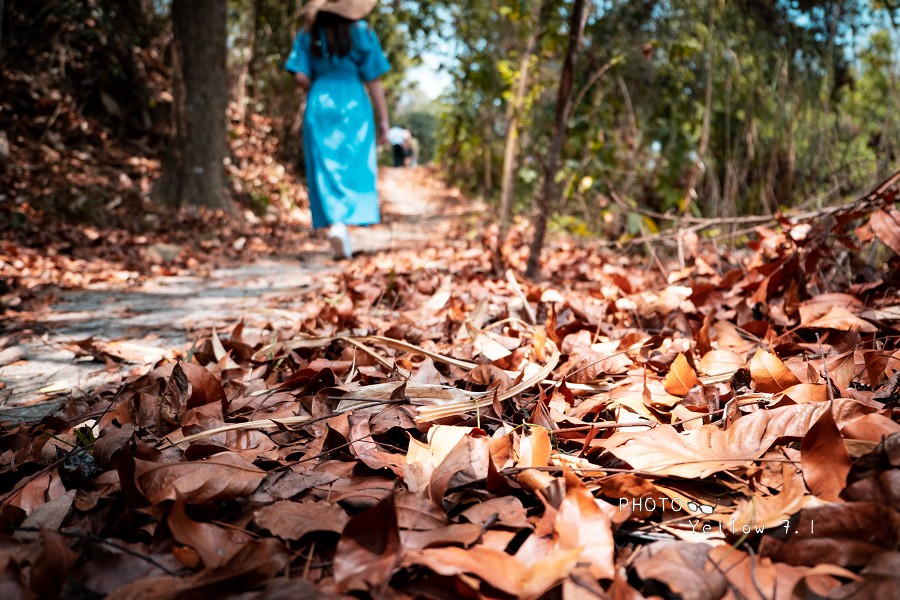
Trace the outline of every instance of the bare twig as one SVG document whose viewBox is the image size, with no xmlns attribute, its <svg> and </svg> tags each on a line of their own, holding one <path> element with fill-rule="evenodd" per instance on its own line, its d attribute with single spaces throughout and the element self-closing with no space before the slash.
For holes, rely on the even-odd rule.
<svg viewBox="0 0 900 600">
<path fill-rule="evenodd" d="M 815 334 L 819 352 L 822 360 L 827 393 L 831 407 L 833 407 L 834 397 L 828 370 L 826 356 L 823 348 L 821 344 L 819 333 L 817 331 Z"/>
<path fill-rule="evenodd" d="M 516 385 L 497 396 L 497 401 L 502 401 L 517 395 L 545 380 L 558 364 L 561 354 L 556 344 L 548 339 L 547 344 L 550 350 L 550 356 L 544 366 L 534 375 Z M 471 399 L 434 406 L 420 407 L 416 419 L 419 423 L 433 421 L 446 417 L 455 416 L 472 410 L 476 410 L 478 401 L 475 397 Z M 480 395 L 483 400 L 494 394 L 490 392 Z"/>
<path fill-rule="evenodd" d="M 92 534 L 72 531 L 56 531 L 59 535 L 76 539 L 80 539 L 105 545 L 148 562 L 168 575 L 177 577 L 177 573 L 171 570 L 148 555 L 138 552 L 127 547 L 119 545 L 108 540 Z M 23 526 L 14 528 L 15 531 L 30 532 L 40 532 L 43 528 Z"/>
<path fill-rule="evenodd" d="M 560 433 L 565 432 L 587 430 L 597 429 L 602 430 L 629 427 L 644 427 L 651 429 L 657 427 L 661 423 L 649 421 L 619 422 L 611 421 L 602 421 L 571 427 L 566 427 L 559 430 Z"/>
<path fill-rule="evenodd" d="M 758 594 L 764 599 L 768 599 L 762 588 L 756 576 L 756 557 L 752 548 L 747 544 L 742 544 L 748 553 L 750 562 L 749 568 L 750 572 L 750 577 Z"/>
<path fill-rule="evenodd" d="M 238 430 L 282 429 L 286 425 L 298 425 L 308 426 L 331 418 L 344 413 L 390 404 L 410 403 L 410 398 L 385 399 L 352 406 L 345 409 L 336 411 L 331 414 L 316 418 L 304 415 L 274 419 L 265 419 L 240 423 L 232 423 L 178 439 L 165 438 L 158 447 L 162 450 L 173 446 L 191 442 L 208 437 L 215 434 Z"/>
<path fill-rule="evenodd" d="M 796 222 L 818 219 L 876 202 L 884 197 L 885 193 L 900 182 L 900 171 L 897 171 L 870 192 L 849 202 L 814 210 L 767 215 L 754 215 L 738 217 L 704 218 L 687 215 L 678 215 L 662 213 L 638 207 L 632 206 L 612 190 L 609 197 L 624 211 L 681 224 L 682 223 L 692 225 L 681 231 L 675 229 L 648 236 L 644 235 L 623 241 L 614 241 L 596 240 L 592 244 L 605 247 L 621 247 L 625 245 L 645 244 L 673 240 L 687 232 L 698 232 L 705 229 L 725 225 L 748 225 L 750 226 L 731 233 L 719 235 L 715 239 L 721 239 L 737 237 L 751 233 L 755 230 L 755 226 L 776 222 L 780 219 L 787 219 Z"/>
<path fill-rule="evenodd" d="M 516 279 L 514 272 L 510 269 L 508 269 L 505 275 L 511 289 L 523 304 L 523 309 L 532 327 L 536 324 L 536 317 L 521 287 Z"/>
<path fill-rule="evenodd" d="M 577 113 L 577 110 L 581 103 L 587 93 L 612 66 L 621 61 L 622 57 L 620 54 L 607 62 L 591 75 L 588 80 L 578 93 L 573 103 L 573 113 Z"/>
</svg>

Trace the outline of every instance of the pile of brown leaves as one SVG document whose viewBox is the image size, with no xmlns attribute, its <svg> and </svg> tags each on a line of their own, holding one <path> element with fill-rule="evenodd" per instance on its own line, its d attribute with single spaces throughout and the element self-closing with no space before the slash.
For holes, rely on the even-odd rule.
<svg viewBox="0 0 900 600">
<path fill-rule="evenodd" d="M 84 288 L 118 286 L 135 283 L 149 275 L 174 275 L 196 273 L 266 255 L 289 255 L 309 244 L 308 212 L 299 210 L 307 204 L 306 190 L 289 165 L 272 159 L 278 142 L 272 133 L 273 120 L 251 114 L 248 125 L 231 123 L 229 181 L 236 202 L 231 212 L 200 209 L 180 210 L 151 200 L 152 185 L 161 173 L 158 160 L 127 152 L 107 140 L 93 145 L 91 155 L 60 142 L 55 151 L 41 143 L 25 143 L 16 152 L 19 161 L 0 180 L 7 192 L 0 195 L 0 312 L 29 310 L 52 298 L 39 292 L 52 288 Z M 69 208 L 78 215 L 54 208 L 49 199 L 65 198 L 77 189 L 79 196 L 70 198 Z"/>
<path fill-rule="evenodd" d="M 256 114 L 240 120 L 235 114 L 229 124 L 228 184 L 236 201 L 233 213 L 176 210 L 151 196 L 169 140 L 172 79 L 165 57 L 172 35 L 147 9 L 131 6 L 99 12 L 93 2 L 46 1 L 41 3 L 5 3 L 3 60 L 0 66 L 0 312 L 30 310 L 45 299 L 36 290 L 49 287 L 78 288 L 123 285 L 149 274 L 178 274 L 222 265 L 226 261 L 254 259 L 257 255 L 293 253 L 305 241 L 308 218 L 295 209 L 306 205 L 306 192 L 293 173 L 292 157 L 279 149 L 281 121 Z"/>
<path fill-rule="evenodd" d="M 886 598 L 894 596 L 900 571 L 900 335 L 896 271 L 873 269 L 873 280 L 863 283 L 831 241 L 861 216 L 849 210 L 811 224 L 783 224 L 779 230 L 762 229 L 742 262 L 690 242 L 686 267 L 667 274 L 564 244 L 552 251 L 544 269 L 555 276 L 540 285 L 494 274 L 485 239 L 462 235 L 420 251 L 375 255 L 322 284 L 289 329 L 236 327 L 226 336 L 213 332 L 183 361 L 161 365 L 149 375 L 39 424 L 7 428 L 0 441 L 4 582 L 7 593 L 150 599 L 232 594 L 243 597 L 608 598 Z M 859 229 L 859 237 L 877 236 L 896 252 L 896 229 L 883 228 L 877 216 Z M 889 201 L 870 213 L 898 219 Z"/>
</svg>

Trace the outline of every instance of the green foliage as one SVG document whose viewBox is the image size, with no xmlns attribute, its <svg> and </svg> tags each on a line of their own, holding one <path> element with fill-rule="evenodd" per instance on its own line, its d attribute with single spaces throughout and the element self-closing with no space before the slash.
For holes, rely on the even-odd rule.
<svg viewBox="0 0 900 600">
<path fill-rule="evenodd" d="M 606 222 L 607 199 L 613 195 L 661 212 L 680 210 L 692 175 L 700 166 L 692 212 L 713 216 L 764 212 L 826 195 L 856 193 L 896 167 L 900 156 L 900 80 L 897 41 L 900 6 L 881 0 L 732 0 L 594 0 L 577 71 L 573 109 L 559 177 L 564 191 L 559 206 L 564 215 L 585 220 L 591 230 Z M 542 159 L 550 139 L 561 63 L 568 41 L 567 20 L 574 0 L 394 0 L 380 2 L 368 21 L 375 28 L 394 69 L 384 80 L 394 121 L 411 129 L 420 142 L 420 161 L 438 160 L 448 175 L 467 188 L 490 198 L 498 192 L 506 131 L 522 53 L 531 34 L 533 7 L 541 1 L 540 35 L 521 116 L 516 184 L 517 206 L 526 208 L 543 178 Z M 166 55 L 159 44 L 167 27 L 169 1 L 119 2 L 112 0 L 54 0 L 46 2 L 6 2 L 1 57 L 10 64 L 35 64 L 35 73 L 51 73 L 65 83 L 60 90 L 100 118 L 111 133 L 164 139 L 169 112 Z M 284 150 L 297 155 L 301 102 L 283 64 L 300 25 L 301 2 L 284 3 L 276 0 L 229 0 L 229 59 L 235 76 L 245 67 L 250 109 L 276 118 Z M 436 38 L 454 53 L 449 68 L 453 86 L 440 103 L 417 101 L 404 76 Z M 620 234 L 628 227 L 624 217 L 617 221 Z"/>
<path fill-rule="evenodd" d="M 265 214 L 271 203 L 271 199 L 269 198 L 268 194 L 263 191 L 253 190 L 249 196 L 249 205 L 252 211 L 257 215 L 261 215 Z"/>
<path fill-rule="evenodd" d="M 601 199 L 612 193 L 661 212 L 680 210 L 692 171 L 701 165 L 696 183 L 697 200 L 687 207 L 695 214 L 718 216 L 771 211 L 827 194 L 856 194 L 896 167 L 900 151 L 900 122 L 897 51 L 888 27 L 898 21 L 899 8 L 866 0 L 806 0 L 799 2 L 733 2 L 722 0 L 606 0 L 596 2 L 586 32 L 575 88 L 575 103 L 560 176 L 565 190 L 560 206 L 564 213 L 598 223 L 604 220 Z M 445 2 L 446 12 L 455 20 L 458 55 L 448 112 L 443 116 L 438 155 L 449 174 L 470 190 L 485 190 L 485 168 L 500 169 L 508 105 L 513 94 L 519 54 L 527 36 L 532 2 L 525 0 Z M 556 86 L 567 39 L 566 17 L 573 0 L 548 0 L 521 129 L 517 192 L 521 201 L 533 198 L 553 120 Z M 593 182 L 583 191 L 575 183 L 587 177 Z M 638 227 L 620 219 L 620 232 Z M 705 141 L 703 118 L 710 120 Z"/>
</svg>

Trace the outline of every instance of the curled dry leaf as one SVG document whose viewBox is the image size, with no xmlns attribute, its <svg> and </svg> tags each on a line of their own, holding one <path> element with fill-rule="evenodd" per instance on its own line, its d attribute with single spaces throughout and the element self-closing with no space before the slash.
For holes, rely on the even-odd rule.
<svg viewBox="0 0 900 600">
<path fill-rule="evenodd" d="M 776 355 L 765 351 L 760 348 L 752 358 L 750 364 L 751 377 L 756 391 L 770 393 L 782 392 L 802 382 L 793 373 Z"/>
<path fill-rule="evenodd" d="M 227 407 L 227 399 L 221 383 L 213 374 L 203 366 L 193 363 L 180 363 L 179 365 L 191 386 L 191 391 L 187 403 L 187 408 L 192 408 L 216 402 L 220 403 L 224 411 Z"/>
<path fill-rule="evenodd" d="M 728 582 L 725 576 L 708 562 L 708 556 L 712 547 L 707 544 L 699 544 L 668 542 L 656 542 L 640 549 L 632 562 L 639 578 L 646 580 L 650 579 L 662 582 L 679 598 L 686 600 L 717 600 L 723 596 L 728 587 Z"/>
<path fill-rule="evenodd" d="M 594 498 L 577 476 L 567 472 L 565 476 L 566 493 L 556 510 L 548 507 L 534 531 L 516 552 L 516 559 L 528 569 L 529 576 L 523 583 L 522 596 L 536 597 L 569 576 L 579 564 L 583 565 L 594 579 L 611 579 L 614 575 L 614 544 L 610 516 L 616 513 L 616 508 Z"/>
<path fill-rule="evenodd" d="M 373 589 L 382 586 L 400 565 L 402 558 L 402 547 L 393 493 L 388 495 L 382 500 L 370 509 L 351 518 L 344 529 L 336 550 L 334 566 L 334 575 L 338 591 L 361 590 Z"/>
<path fill-rule="evenodd" d="M 695 371 L 686 360 L 685 355 L 682 353 L 677 356 L 664 380 L 664 387 L 667 392 L 676 396 L 684 396 L 695 386 L 701 383 Z"/>
<path fill-rule="evenodd" d="M 398 524 L 401 530 L 429 530 L 442 527 L 448 523 L 448 519 L 442 508 L 436 503 L 420 494 L 410 492 L 400 489 L 395 495 L 395 505 L 397 513 Z"/>
<path fill-rule="evenodd" d="M 453 489 L 476 481 L 483 480 L 487 477 L 490 458 L 490 439 L 481 435 L 468 435 L 463 437 L 440 464 L 435 467 L 428 489 L 431 498 L 437 502 L 441 502 L 447 492 Z"/>
<path fill-rule="evenodd" d="M 802 383 L 790 387 L 782 392 L 782 395 L 797 403 L 809 403 L 824 402 L 829 400 L 828 386 L 824 384 L 810 383 Z"/>
<path fill-rule="evenodd" d="M 731 376 L 747 362 L 738 354 L 730 350 L 712 350 L 704 354 L 698 365 L 699 370 L 706 375 L 712 377 L 716 377 Z"/>
<path fill-rule="evenodd" d="M 487 390 L 495 390 L 500 393 L 504 392 L 509 389 L 514 385 L 513 381 L 505 371 L 494 365 L 491 364 L 480 365 L 472 370 L 466 375 L 465 380 L 472 383 L 485 386 Z"/>
<path fill-rule="evenodd" d="M 566 488 L 566 495 L 558 509 L 555 524 L 556 548 L 562 551 L 577 550 L 579 561 L 587 563 L 589 571 L 597 579 L 612 579 L 614 572 L 614 555 L 615 547 L 610 516 L 619 509 L 600 500 L 596 500 L 580 479 L 570 472 L 565 474 Z"/>
<path fill-rule="evenodd" d="M 871 323 L 855 315 L 845 308 L 835 305 L 824 307 L 817 305 L 813 307 L 805 306 L 800 307 L 801 321 L 801 326 L 810 329 L 834 329 L 842 331 L 856 331 L 868 333 L 874 332 L 879 329 Z"/>
<path fill-rule="evenodd" d="M 406 468 L 404 474 L 404 481 L 410 491 L 426 492 L 433 499 L 439 502 L 450 484 L 458 485 L 471 478 L 472 480 L 486 477 L 490 441 L 482 436 L 473 438 L 477 430 L 471 427 L 438 426 L 429 429 L 427 445 L 411 438 L 406 458 Z"/>
<path fill-rule="evenodd" d="M 447 576 L 472 575 L 496 589 L 516 597 L 521 596 L 524 587 L 523 583 L 529 574 L 521 563 L 505 552 L 480 546 L 477 546 L 467 550 L 453 547 L 427 549 L 408 553 L 404 558 L 403 564 L 407 566 L 420 565 L 428 568 L 438 574 Z"/>
<path fill-rule="evenodd" d="M 875 234 L 879 238 L 896 253 L 900 256 L 900 212 L 895 207 L 888 212 L 884 210 L 877 210 L 872 213 L 870 217 L 869 224 Z"/>
<path fill-rule="evenodd" d="M 735 592 L 734 597 L 745 598 L 763 598 L 775 600 L 791 600 L 795 597 L 792 592 L 807 573 L 809 569 L 772 561 L 766 557 L 762 557 L 735 549 L 728 545 L 721 545 L 712 549 L 709 554 L 709 561 L 713 569 L 727 577 L 729 587 Z"/>
<path fill-rule="evenodd" d="M 256 489 L 265 477 L 266 473 L 235 453 L 224 452 L 199 461 L 159 463 L 136 459 L 134 479 L 138 489 L 153 505 L 168 500 L 174 500 L 180 495 L 188 503 L 201 503 L 235 499 L 248 495 Z"/>
<path fill-rule="evenodd" d="M 87 590 L 97 595 L 105 597 L 133 582 L 152 576 L 163 576 L 164 572 L 161 568 L 152 562 L 148 561 L 146 556 L 136 556 L 122 552 L 114 555 L 102 555 L 86 559 L 83 557 L 80 565 L 78 578 L 83 584 Z M 154 556 L 153 560 L 158 562 L 159 556 Z"/>
<path fill-rule="evenodd" d="M 876 413 L 872 413 L 851 421 L 842 427 L 841 432 L 845 437 L 850 439 L 871 441 L 880 443 L 890 437 L 900 435 L 900 424 L 883 415 Z"/>
<path fill-rule="evenodd" d="M 174 539 L 181 544 L 188 546 L 197 552 L 206 567 L 211 568 L 218 568 L 224 565 L 239 552 L 243 545 L 250 540 L 250 535 L 237 529 L 225 528 L 209 523 L 197 522 L 188 517 L 184 499 L 179 495 L 168 517 L 167 522 Z"/>
<path fill-rule="evenodd" d="M 35 558 L 30 558 L 33 562 L 30 573 L 30 591 L 40 597 L 60 597 L 63 593 L 66 582 L 70 574 L 75 568 L 78 555 L 69 545 L 68 539 L 59 533 L 44 529 L 40 534 L 43 542 Z M 9 585 L 8 591 L 13 591 L 14 587 Z"/>
<path fill-rule="evenodd" d="M 254 515 L 254 521 L 261 527 L 268 530 L 281 539 L 296 541 L 301 539 L 305 535 L 312 532 L 327 532 L 340 533 L 349 519 L 347 513 L 338 505 L 323 501 L 319 502 L 314 501 L 298 502 L 283 500 L 257 510 Z"/>
<path fill-rule="evenodd" d="M 224 596 L 232 593 L 236 587 L 252 586 L 257 583 L 266 581 L 282 570 L 290 561 L 293 555 L 283 545 L 272 539 L 263 539 L 249 542 L 226 564 L 217 569 L 208 569 L 185 577 L 163 576 L 152 576 L 137 580 L 115 591 L 108 597 L 117 600 L 161 600 L 189 596 Z"/>
<path fill-rule="evenodd" d="M 429 530 L 401 530 L 401 538 L 403 545 L 406 549 L 422 549 L 437 546 L 443 546 L 458 545 L 467 548 L 476 543 L 482 536 L 482 527 L 468 523 L 459 524 L 452 524 Z"/>
<path fill-rule="evenodd" d="M 189 397 L 189 382 L 180 363 L 176 363 L 172 369 L 171 373 L 166 382 L 165 387 L 158 400 L 158 423 L 159 433 L 164 434 L 179 426 L 183 412 L 186 408 Z M 152 418 L 157 415 L 147 415 Z"/>
<path fill-rule="evenodd" d="M 519 459 L 516 467 L 548 467 L 552 447 L 549 432 L 541 427 L 533 427 L 529 436 L 519 437 Z M 533 469 L 526 469 L 516 474 L 516 479 L 527 489 L 533 492 L 544 488 L 551 484 L 555 479 L 549 472 Z"/>
<path fill-rule="evenodd" d="M 649 478 L 629 473 L 620 473 L 606 477 L 601 480 L 601 488 L 603 496 L 616 500 L 620 509 L 620 514 L 625 509 L 633 516 L 637 518 L 646 518 L 654 512 L 648 508 L 652 504 L 644 500 L 653 499 L 653 506 L 661 506 L 666 495 L 659 491 Z"/>
<path fill-rule="evenodd" d="M 850 582 L 832 591 L 829 597 L 838 600 L 888 598 L 894 597 L 900 585 L 900 552 L 883 552 L 875 555 L 866 567 L 861 570 L 862 577 L 843 577 L 851 580 Z"/>
<path fill-rule="evenodd" d="M 600 374 L 611 375 L 625 373 L 632 365 L 632 361 L 627 354 L 620 352 L 620 341 L 615 341 L 592 343 L 593 337 L 589 331 L 582 330 L 565 338 L 561 350 L 569 354 L 569 360 L 560 368 L 560 372 L 566 376 L 567 380 L 576 383 L 587 383 L 597 380 Z"/>
<path fill-rule="evenodd" d="M 813 566 L 823 562 L 847 567 L 865 566 L 875 554 L 884 551 L 895 551 L 900 543 L 900 516 L 892 507 L 870 502 L 842 502 L 804 508 L 796 519 L 789 523 L 790 536 L 766 535 L 760 544 L 760 552 L 774 560 L 792 564 Z"/>
<path fill-rule="evenodd" d="M 69 490 L 64 494 L 44 504 L 37 506 L 21 524 L 22 530 L 14 532 L 13 537 L 22 540 L 36 540 L 40 535 L 34 529 L 53 531 L 58 530 L 71 510 L 76 494 L 76 490 Z M 27 532 L 26 529 L 33 529 Z"/>
<path fill-rule="evenodd" d="M 718 518 L 725 528 L 730 528 L 736 531 L 743 531 L 745 527 L 752 531 L 757 531 L 761 528 L 773 528 L 782 527 L 787 519 L 801 510 L 804 506 L 805 490 L 802 479 L 792 465 L 784 465 L 782 470 L 783 476 L 783 484 L 779 494 L 765 496 L 758 494 L 753 494 L 749 498 L 738 503 L 733 514 Z"/>
<path fill-rule="evenodd" d="M 507 528 L 516 529 L 530 528 L 532 524 L 528 521 L 526 512 L 520 500 L 513 496 L 502 496 L 474 504 L 461 513 L 461 517 L 472 523 L 483 527 L 492 522 Z"/>
<path fill-rule="evenodd" d="M 826 501 L 838 501 L 841 493 L 845 486 L 852 463 L 849 453 L 830 410 L 823 413 L 804 436 L 801 445 L 801 463 L 804 478 L 809 489 L 812 494 Z"/>
<path fill-rule="evenodd" d="M 802 439 L 812 425 L 823 413 L 832 409 L 829 403 L 784 406 L 780 408 L 758 411 L 740 418 L 724 431 L 716 425 L 706 425 L 686 433 L 680 433 L 670 426 L 664 424 L 643 432 L 618 432 L 603 440 L 594 440 L 591 444 L 604 448 L 636 469 L 650 473 L 674 475 L 685 477 L 704 477 L 720 471 L 742 469 L 748 462 L 760 457 L 779 439 L 786 438 Z M 838 423 L 845 423 L 874 410 L 850 399 L 840 399 L 833 402 Z"/>
<path fill-rule="evenodd" d="M 350 434 L 350 451 L 364 463 L 374 470 L 389 469 L 399 476 L 403 474 L 405 465 L 405 456 L 382 450 L 373 439 L 369 424 L 369 414 L 349 414 Z"/>
</svg>

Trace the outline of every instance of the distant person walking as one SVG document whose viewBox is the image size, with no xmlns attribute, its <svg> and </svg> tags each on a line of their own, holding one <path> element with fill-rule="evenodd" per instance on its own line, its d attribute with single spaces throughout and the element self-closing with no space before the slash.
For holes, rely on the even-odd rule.
<svg viewBox="0 0 900 600">
<path fill-rule="evenodd" d="M 391 69 L 375 33 L 362 19 L 371 13 L 378 0 L 310 0 L 304 8 L 304 30 L 298 34 L 285 66 L 292 73 L 298 86 L 308 94 L 304 118 L 303 141 L 313 228 L 328 227 L 328 235 L 336 258 L 351 258 L 352 248 L 347 225 L 367 225 L 381 222 L 376 188 L 377 166 L 376 137 L 379 144 L 387 140 L 389 122 L 384 94 L 380 78 Z"/>
<path fill-rule="evenodd" d="M 405 165 L 407 137 L 407 130 L 399 126 L 392 126 L 387 134 L 388 142 L 392 147 L 393 159 L 393 167 L 400 167 Z"/>
</svg>

